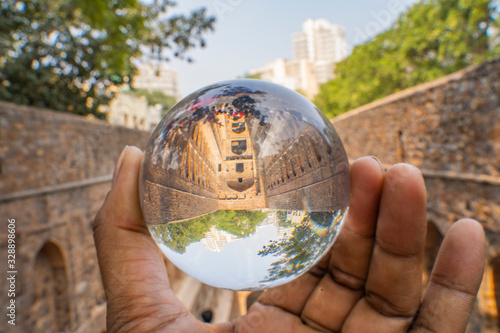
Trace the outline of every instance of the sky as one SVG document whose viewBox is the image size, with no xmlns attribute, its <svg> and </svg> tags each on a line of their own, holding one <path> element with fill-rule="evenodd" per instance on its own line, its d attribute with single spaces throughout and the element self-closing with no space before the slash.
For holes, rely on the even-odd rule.
<svg viewBox="0 0 500 333">
<path fill-rule="evenodd" d="M 210 251 L 201 241 L 191 244 L 186 248 L 186 252 L 182 254 L 177 253 L 171 250 L 165 245 L 161 243 L 158 244 L 161 249 L 170 260 L 178 267 L 186 273 L 194 277 L 207 284 L 220 288 L 227 288 L 235 290 L 252 289 L 258 287 L 268 275 L 268 270 L 272 263 L 281 258 L 270 255 L 268 256 L 259 256 L 258 253 L 264 246 L 269 245 L 272 240 L 280 241 L 280 235 L 278 235 L 276 226 L 270 225 L 257 227 L 257 232 L 247 237 L 237 239 L 232 242 L 224 242 L 222 250 L 219 252 Z M 279 282 L 290 281 L 294 276 Z"/>
<path fill-rule="evenodd" d="M 207 46 L 202 49 L 198 48 L 188 53 L 194 60 L 194 64 L 172 59 L 168 66 L 178 71 L 180 95 L 183 97 L 200 88 L 216 82 L 242 77 L 251 70 L 261 68 L 269 62 L 278 58 L 292 59 L 292 33 L 302 31 L 302 23 L 310 18 L 316 19 L 322 18 L 339 25 L 345 30 L 348 47 L 350 49 L 389 27 L 405 9 L 418 1 L 416 0 L 365 0 L 343 1 L 311 0 L 266 1 L 262 0 L 179 0 L 177 6 L 171 10 L 169 14 L 186 14 L 201 7 L 206 7 L 209 14 L 216 17 L 215 31 L 206 35 Z"/>
</svg>

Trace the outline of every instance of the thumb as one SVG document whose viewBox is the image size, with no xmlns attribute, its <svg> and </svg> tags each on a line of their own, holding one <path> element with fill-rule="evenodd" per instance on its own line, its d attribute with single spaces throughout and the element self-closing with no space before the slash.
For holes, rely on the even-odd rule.
<svg viewBox="0 0 500 333">
<path fill-rule="evenodd" d="M 184 315 L 187 311 L 176 298 L 170 287 L 162 254 L 151 237 L 144 221 L 140 207 L 138 184 L 141 164 L 143 159 L 143 154 L 141 150 L 135 147 L 126 147 L 123 151 L 116 166 L 114 174 L 113 185 L 96 217 L 93 225 L 95 241 L 100 269 L 108 304 L 108 331 L 115 331 L 127 326 L 137 327 L 137 321 L 144 321 L 154 325 L 154 319 L 159 320 L 160 313 L 164 316 L 167 311 L 171 316 Z"/>
</svg>

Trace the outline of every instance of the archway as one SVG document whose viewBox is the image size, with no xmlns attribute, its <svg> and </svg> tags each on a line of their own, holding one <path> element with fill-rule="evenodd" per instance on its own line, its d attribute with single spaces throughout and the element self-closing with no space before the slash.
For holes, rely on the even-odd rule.
<svg viewBox="0 0 500 333">
<path fill-rule="evenodd" d="M 30 313 L 33 317 L 30 323 L 32 327 L 35 331 L 54 332 L 67 331 L 70 327 L 70 318 L 68 288 L 68 284 L 65 261 L 60 249 L 55 243 L 48 241 L 40 250 L 36 258 L 34 266 L 34 280 L 33 301 Z"/>
</svg>

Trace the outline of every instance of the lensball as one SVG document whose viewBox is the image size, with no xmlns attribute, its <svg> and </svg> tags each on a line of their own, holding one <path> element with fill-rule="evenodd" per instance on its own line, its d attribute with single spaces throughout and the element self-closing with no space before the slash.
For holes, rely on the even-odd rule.
<svg viewBox="0 0 500 333">
<path fill-rule="evenodd" d="M 222 82 L 205 87 L 184 98 L 169 111 L 154 130 L 146 148 L 140 187 L 143 214 L 151 234 L 168 259 L 184 272 L 211 286 L 234 290 L 259 290 L 281 285 L 303 274 L 322 258 L 334 242 L 343 224 L 348 207 L 349 191 L 349 164 L 343 145 L 332 125 L 312 103 L 299 94 L 276 84 L 258 80 L 243 79 Z"/>
</svg>

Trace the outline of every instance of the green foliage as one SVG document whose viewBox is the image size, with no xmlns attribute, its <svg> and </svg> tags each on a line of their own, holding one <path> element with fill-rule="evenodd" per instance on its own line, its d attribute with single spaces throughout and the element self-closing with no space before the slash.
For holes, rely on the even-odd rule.
<svg viewBox="0 0 500 333">
<path fill-rule="evenodd" d="M 144 89 L 135 89 L 125 92 L 131 95 L 140 97 L 144 96 L 148 102 L 148 105 L 153 106 L 159 104 L 162 106 L 162 111 L 163 115 L 175 105 L 177 101 L 175 97 L 167 95 L 160 91 L 148 91 Z"/>
<path fill-rule="evenodd" d="M 155 231 L 158 237 L 164 239 L 166 245 L 172 250 L 180 254 L 184 253 L 189 245 L 200 241 L 205 237 L 205 233 L 209 231 L 211 226 L 209 221 L 210 219 L 210 215 L 206 215 L 198 218 L 183 222 L 177 223 L 170 223 L 155 227 Z"/>
<path fill-rule="evenodd" d="M 424 0 L 412 7 L 398 18 L 397 22 L 388 30 L 376 36 L 373 40 L 354 48 L 352 55 L 336 65 L 336 78 L 322 85 L 314 103 L 330 118 L 352 109 L 393 93 L 421 83 L 435 79 L 486 59 L 500 55 L 500 44 L 498 40 L 499 15 L 491 0 Z"/>
<path fill-rule="evenodd" d="M 185 53 L 192 48 L 206 45 L 203 36 L 207 31 L 213 30 L 214 18 L 206 15 L 205 9 L 199 9 L 186 16 L 167 16 L 168 10 L 176 4 L 172 1 L 164 0 L 144 3 L 137 0 L 91 0 L 32 0 L 28 1 L 2 0 L 0 4 L 0 88 L 0 99 L 25 104 L 82 114 L 93 114 L 98 117 L 104 116 L 98 110 L 99 105 L 106 104 L 113 97 L 108 87 L 129 81 L 136 71 L 130 59 L 145 56 L 166 60 L 170 55 L 190 61 Z"/>
<path fill-rule="evenodd" d="M 248 73 L 246 74 L 245 74 L 243 78 L 254 79 L 261 79 L 261 74 L 259 73 L 252 74 Z"/>
<path fill-rule="evenodd" d="M 257 226 L 263 221 L 267 214 L 257 210 L 247 211 L 249 210 L 221 210 L 215 212 L 182 222 L 165 224 L 155 227 L 155 232 L 158 237 L 164 240 L 165 244 L 172 250 L 178 253 L 184 253 L 189 245 L 200 241 L 205 237 L 205 233 L 209 231 L 213 227 L 226 232 L 239 238 L 245 238 L 255 233 Z"/>
<path fill-rule="evenodd" d="M 218 228 L 231 234 L 238 237 L 247 237 L 256 232 L 256 227 L 263 221 L 267 214 L 263 212 L 256 210 L 251 211 L 241 210 L 228 210 L 224 211 L 218 211 L 217 214 L 218 214 L 215 218 L 215 224 Z"/>
<path fill-rule="evenodd" d="M 278 241 L 273 241 L 268 245 L 265 246 L 258 254 L 262 256 L 273 255 L 281 258 L 272 263 L 268 271 L 270 275 L 263 281 L 271 281 L 277 278 L 288 277 L 299 273 L 304 270 L 317 246 L 321 242 L 321 238 L 313 232 L 307 224 L 301 224 L 294 229 L 292 235 L 289 239 Z"/>
<path fill-rule="evenodd" d="M 294 227 L 290 237 L 285 237 L 280 240 L 273 240 L 259 251 L 257 255 L 264 256 L 271 255 L 278 258 L 270 266 L 268 270 L 268 275 L 264 281 L 272 281 L 277 278 L 288 277 L 299 274 L 305 270 L 307 266 L 314 258 L 317 253 L 324 253 L 333 242 L 339 230 L 338 226 L 343 217 L 342 211 L 330 212 L 312 212 L 304 216 L 302 220 L 299 224 L 294 224 L 291 220 L 287 220 L 286 211 L 277 212 L 278 224 L 283 227 Z"/>
</svg>

